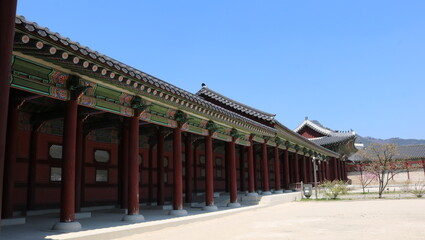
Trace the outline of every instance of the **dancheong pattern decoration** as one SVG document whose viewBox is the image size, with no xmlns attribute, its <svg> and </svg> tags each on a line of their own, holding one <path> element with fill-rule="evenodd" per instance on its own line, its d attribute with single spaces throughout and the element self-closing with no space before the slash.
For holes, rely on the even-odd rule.
<svg viewBox="0 0 425 240">
<path fill-rule="evenodd" d="M 57 87 L 65 88 L 66 86 L 67 81 L 69 77 L 69 75 L 62 72 L 56 70 L 52 70 L 52 71 L 49 75 L 49 79 L 53 85 L 54 85 Z"/>
<path fill-rule="evenodd" d="M 323 154 L 338 157 L 336 153 L 314 144 L 279 125 L 275 127 L 274 115 L 267 115 L 267 124 L 254 120 L 235 111 L 227 109 L 206 100 L 203 95 L 192 94 L 186 91 L 83 46 L 60 35 L 27 20 L 21 16 L 17 16 L 14 51 L 18 53 L 13 58 L 13 66 L 11 80 L 12 87 L 48 96 L 65 101 L 70 98 L 70 94 L 66 87 L 71 75 L 77 76 L 84 91 L 79 99 L 79 104 L 92 108 L 128 117 L 134 115 L 135 111 L 130 107 L 134 97 L 139 97 L 146 103 L 146 108 L 140 114 L 139 118 L 144 121 L 172 128 L 179 126 L 174 118 L 177 111 L 184 112 L 187 119 L 181 126 L 183 131 L 191 132 L 204 136 L 210 134 L 215 138 L 224 141 L 232 141 L 231 130 L 236 129 L 240 137 L 235 140 L 238 144 L 249 145 L 251 135 L 254 142 L 263 143 L 265 137 L 271 138 L 280 137 L 283 142 L 287 141 L 307 148 L 318 154 Z M 30 60 L 25 57 L 27 53 L 36 54 L 42 61 Z M 253 111 L 257 114 L 258 110 L 239 104 L 239 108 L 246 112 Z M 216 124 L 216 131 L 212 132 L 208 130 L 207 124 L 210 120 Z M 275 141 L 271 140 L 266 144 L 276 146 Z M 286 148 L 285 144 L 278 144 L 279 148 Z M 232 102 L 231 98 L 223 100 Z M 296 150 L 290 147 L 291 151 Z"/>
</svg>

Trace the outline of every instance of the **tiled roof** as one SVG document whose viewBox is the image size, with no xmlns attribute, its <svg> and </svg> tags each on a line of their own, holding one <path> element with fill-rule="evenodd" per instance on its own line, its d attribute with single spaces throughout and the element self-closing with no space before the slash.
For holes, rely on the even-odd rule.
<svg viewBox="0 0 425 240">
<path fill-rule="evenodd" d="M 315 120 L 312 121 L 306 118 L 306 119 L 293 131 L 298 132 L 304 127 L 307 126 L 320 133 L 327 136 L 350 137 L 356 135 L 355 131 L 351 131 L 353 130 L 343 132 L 330 129 L 325 127 Z"/>
<path fill-rule="evenodd" d="M 26 32 L 30 32 L 37 35 L 41 38 L 45 38 L 63 48 L 72 51 L 77 55 L 84 56 L 92 61 L 108 66 L 120 74 L 127 76 L 131 76 L 131 80 L 138 81 L 141 83 L 148 84 L 162 89 L 178 96 L 182 97 L 209 109 L 214 110 L 220 113 L 234 118 L 273 133 L 280 132 L 276 128 L 270 127 L 239 114 L 207 101 L 197 94 L 193 94 L 157 78 L 134 68 L 121 62 L 100 53 L 60 35 L 59 33 L 50 31 L 47 27 L 40 27 L 37 23 L 26 20 L 25 17 L 17 15 L 15 21 L 15 27 Z M 221 96 L 222 101 L 226 100 L 233 103 L 232 107 L 242 112 L 247 113 L 260 119 L 275 123 L 274 114 L 267 113 L 262 111 L 245 105 L 226 97 L 216 93 L 217 96 Z M 285 132 L 293 136 L 300 141 L 305 142 L 308 146 L 311 142 L 313 148 L 313 146 L 332 155 L 339 155 L 339 154 L 307 140 L 307 139 L 295 132 L 282 125 Z M 210 94 L 216 92 L 209 90 Z"/>
<path fill-rule="evenodd" d="M 425 145 L 401 145 L 403 146 L 398 146 L 398 150 L 399 154 L 398 157 L 402 158 L 415 159 L 425 158 Z M 349 158 L 349 160 L 354 161 L 358 161 L 362 160 L 362 157 L 357 153 L 356 153 Z M 365 150 L 367 151 L 367 147 Z"/>
<path fill-rule="evenodd" d="M 94 60 L 96 60 L 111 67 L 115 68 L 115 70 L 124 73 L 122 74 L 133 76 L 141 82 L 149 83 L 150 85 L 158 87 L 169 92 L 185 98 L 202 106 L 216 111 L 235 118 L 244 121 L 272 132 L 276 132 L 276 129 L 270 127 L 252 120 L 239 114 L 233 112 L 209 102 L 197 95 L 184 90 L 157 78 L 134 68 L 98 52 L 60 35 L 59 33 L 50 31 L 47 27 L 40 27 L 37 23 L 26 20 L 24 16 L 17 15 L 15 20 L 16 26 L 21 26 L 27 30 L 27 31 L 37 33 L 39 36 L 47 38 L 65 47 L 69 47 L 75 51 Z"/>
<path fill-rule="evenodd" d="M 313 138 L 309 139 L 310 141 L 314 142 L 314 143 L 322 146 L 332 144 L 338 143 L 346 141 L 355 137 L 355 135 L 351 135 L 347 136 L 326 136 L 317 138 Z"/>
<path fill-rule="evenodd" d="M 277 114 L 273 114 L 262 111 L 246 105 L 234 100 L 220 94 L 208 88 L 207 88 L 205 84 L 203 84 L 201 89 L 195 94 L 201 96 L 206 96 L 215 100 L 219 102 L 236 110 L 255 117 L 261 119 L 271 122 L 274 122 L 274 118 Z"/>
</svg>

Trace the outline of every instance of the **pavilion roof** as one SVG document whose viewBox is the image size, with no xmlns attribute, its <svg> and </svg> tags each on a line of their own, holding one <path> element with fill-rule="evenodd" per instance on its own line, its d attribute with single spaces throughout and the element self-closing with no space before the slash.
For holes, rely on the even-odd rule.
<svg viewBox="0 0 425 240">
<path fill-rule="evenodd" d="M 293 131 L 298 132 L 306 126 L 312 129 L 317 132 L 322 134 L 326 136 L 343 137 L 351 137 L 356 135 L 355 131 L 352 130 L 348 131 L 341 131 L 333 130 L 329 128 L 325 127 L 316 120 L 310 120 L 307 118 Z M 335 140 L 339 139 L 340 138 L 335 138 Z"/>
<path fill-rule="evenodd" d="M 314 143 L 322 146 L 333 144 L 342 143 L 347 141 L 356 137 L 356 135 L 351 135 L 347 136 L 327 136 L 315 138 L 308 139 Z"/>
<path fill-rule="evenodd" d="M 235 110 L 246 114 L 269 122 L 274 122 L 275 114 L 268 113 L 249 106 L 227 97 L 217 92 L 210 89 L 204 84 L 202 84 L 202 88 L 195 94 L 202 97 L 204 97 L 205 96 L 215 100 Z"/>
</svg>

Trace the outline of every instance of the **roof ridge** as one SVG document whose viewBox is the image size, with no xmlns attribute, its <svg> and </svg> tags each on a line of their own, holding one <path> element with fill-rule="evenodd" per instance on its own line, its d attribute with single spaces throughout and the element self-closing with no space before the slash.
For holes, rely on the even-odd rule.
<svg viewBox="0 0 425 240">
<path fill-rule="evenodd" d="M 133 67 L 94 50 L 68 38 L 61 35 L 57 32 L 52 32 L 48 27 L 40 26 L 38 23 L 27 20 L 23 15 L 17 15 L 15 19 L 15 24 L 24 24 L 23 26 L 27 31 L 34 32 L 43 37 L 48 37 L 55 42 L 58 42 L 66 46 L 70 45 L 71 47 L 73 44 L 75 48 L 70 47 L 75 51 L 85 50 L 88 54 L 82 54 L 94 59 L 103 58 L 104 62 L 110 61 L 114 66 L 109 66 L 115 70 L 120 71 L 125 68 L 127 72 L 123 72 L 128 76 L 129 71 L 133 71 L 134 76 L 141 75 L 141 78 L 134 77 L 130 74 L 133 80 L 141 80 L 179 96 L 183 97 L 201 105 L 204 107 L 209 107 L 228 116 L 232 116 L 232 115 L 242 121 L 245 121 L 258 127 L 274 132 L 278 131 L 277 130 L 239 114 L 205 100 L 196 94 L 191 93 L 172 84 L 164 81 Z"/>
<path fill-rule="evenodd" d="M 302 129 L 306 125 L 312 128 L 322 134 L 329 136 L 349 136 L 356 135 L 355 131 L 351 130 L 346 132 L 339 131 L 337 130 L 333 130 L 322 125 L 320 123 L 318 124 L 306 118 L 294 131 L 297 132 Z M 315 121 L 319 122 L 316 120 L 315 120 Z"/>
<path fill-rule="evenodd" d="M 249 110 L 257 112 L 262 114 L 266 116 L 271 120 L 272 120 L 275 118 L 276 114 L 269 113 L 258 109 L 247 105 L 235 100 L 221 94 L 205 86 L 203 83 L 202 88 L 195 94 L 199 96 L 204 93 L 207 92 L 214 94 L 230 102 L 232 102 L 235 104 L 237 104 Z M 225 105 L 229 105 L 229 106 L 231 105 L 227 104 Z"/>
</svg>

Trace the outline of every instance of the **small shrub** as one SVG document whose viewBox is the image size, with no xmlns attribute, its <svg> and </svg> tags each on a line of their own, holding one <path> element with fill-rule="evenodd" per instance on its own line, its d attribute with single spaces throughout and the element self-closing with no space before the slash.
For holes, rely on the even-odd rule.
<svg viewBox="0 0 425 240">
<path fill-rule="evenodd" d="M 413 190 L 412 188 L 409 192 L 415 195 L 416 197 L 421 198 L 425 193 L 425 182 L 421 181 L 414 183 Z"/>
<path fill-rule="evenodd" d="M 410 183 L 412 183 L 408 180 L 406 180 L 400 187 L 400 189 L 402 193 L 406 193 L 410 192 Z"/>
<path fill-rule="evenodd" d="M 323 194 L 332 199 L 336 199 L 339 195 L 343 195 L 347 193 L 349 191 L 345 182 L 340 180 L 335 180 L 333 181 L 326 181 L 321 184 L 320 187 L 323 193 Z"/>
</svg>

